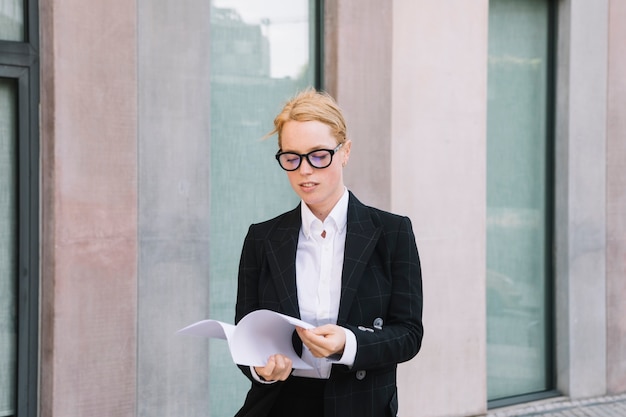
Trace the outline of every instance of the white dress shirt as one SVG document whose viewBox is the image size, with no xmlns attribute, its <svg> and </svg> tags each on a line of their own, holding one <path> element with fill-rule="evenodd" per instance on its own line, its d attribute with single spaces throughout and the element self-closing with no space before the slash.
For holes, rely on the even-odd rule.
<svg viewBox="0 0 626 417">
<path fill-rule="evenodd" d="M 301 207 L 302 225 L 299 234 L 296 258 L 296 286 L 301 319 L 317 327 L 326 324 L 336 324 L 338 315 L 341 292 L 341 284 L 347 224 L 347 214 L 349 194 L 346 188 L 341 198 L 323 222 L 314 215 L 303 200 Z M 292 374 L 296 376 L 323 379 L 329 378 L 333 362 L 352 367 L 356 354 L 356 336 L 348 329 L 344 328 L 346 342 L 342 356 L 337 360 L 326 358 L 315 358 L 306 346 L 303 347 L 302 359 L 314 368 L 310 370 L 295 369 Z M 260 382 L 264 382 L 256 373 L 251 366 L 253 377 Z"/>
<path fill-rule="evenodd" d="M 314 215 L 306 204 L 302 201 L 301 208 L 302 225 L 299 235 L 296 258 L 296 284 L 301 319 L 315 326 L 321 326 L 327 324 L 336 324 L 338 315 L 341 292 L 341 284 L 347 224 L 347 214 L 349 194 L 346 188 L 343 195 L 323 222 Z M 356 338 L 350 330 L 344 329 L 346 333 L 346 344 L 342 357 L 336 361 L 325 358 L 315 358 L 305 346 L 303 350 L 302 359 L 315 369 L 309 370 L 295 370 L 292 375 L 327 379 L 330 375 L 332 363 L 336 363 L 352 366 L 356 353 Z"/>
</svg>

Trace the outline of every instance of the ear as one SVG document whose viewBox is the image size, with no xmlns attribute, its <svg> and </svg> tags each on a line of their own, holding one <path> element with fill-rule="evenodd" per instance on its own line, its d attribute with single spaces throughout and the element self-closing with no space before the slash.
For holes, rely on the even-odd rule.
<svg viewBox="0 0 626 417">
<path fill-rule="evenodd" d="M 342 165 L 343 166 L 345 167 L 349 159 L 351 147 L 351 140 L 348 139 L 344 144 L 341 149 L 343 154 Z"/>
</svg>

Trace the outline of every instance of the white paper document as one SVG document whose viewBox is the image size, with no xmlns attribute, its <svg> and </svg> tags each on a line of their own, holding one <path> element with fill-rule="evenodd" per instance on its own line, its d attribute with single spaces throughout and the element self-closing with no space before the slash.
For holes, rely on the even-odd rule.
<svg viewBox="0 0 626 417">
<path fill-rule="evenodd" d="M 178 334 L 190 335 L 222 339 L 227 340 L 232 359 L 237 365 L 264 366 L 270 356 L 279 353 L 291 358 L 294 369 L 312 369 L 312 367 L 302 360 L 294 350 L 292 342 L 292 335 L 295 330 L 296 326 L 308 329 L 316 327 L 299 319 L 268 310 L 257 310 L 243 317 L 236 326 L 215 320 L 204 320 L 190 325 L 178 331 Z"/>
</svg>

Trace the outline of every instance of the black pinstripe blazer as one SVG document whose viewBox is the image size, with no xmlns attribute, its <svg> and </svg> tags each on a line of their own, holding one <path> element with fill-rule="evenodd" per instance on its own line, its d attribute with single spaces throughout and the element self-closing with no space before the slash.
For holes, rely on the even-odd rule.
<svg viewBox="0 0 626 417">
<path fill-rule="evenodd" d="M 396 371 L 397 364 L 411 359 L 419 351 L 423 334 L 422 315 L 422 287 L 420 262 L 410 220 L 406 217 L 395 215 L 364 205 L 350 192 L 348 207 L 346 239 L 339 311 L 337 324 L 349 329 L 356 335 L 357 351 L 353 367 L 334 365 L 325 390 L 325 417 L 372 417 L 395 416 L 397 412 Z M 301 225 L 300 206 L 269 221 L 251 226 L 245 239 L 240 262 L 235 323 L 250 312 L 259 309 L 268 309 L 299 318 L 299 310 L 297 298 L 295 261 L 298 237 Z M 251 377 L 248 366 L 240 368 L 251 379 L 252 385 L 243 407 L 236 416 L 258 417 L 267 416 L 283 383 L 259 384 Z"/>
</svg>

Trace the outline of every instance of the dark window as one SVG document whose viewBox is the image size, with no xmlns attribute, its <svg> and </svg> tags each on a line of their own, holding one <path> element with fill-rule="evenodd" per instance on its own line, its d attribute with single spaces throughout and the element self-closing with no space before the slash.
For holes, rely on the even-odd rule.
<svg viewBox="0 0 626 417">
<path fill-rule="evenodd" d="M 0 3 L 0 348 L 0 416 L 28 417 L 37 415 L 38 306 L 39 186 L 39 151 L 38 128 L 39 84 L 37 2 L 33 0 L 8 0 Z"/>
</svg>

